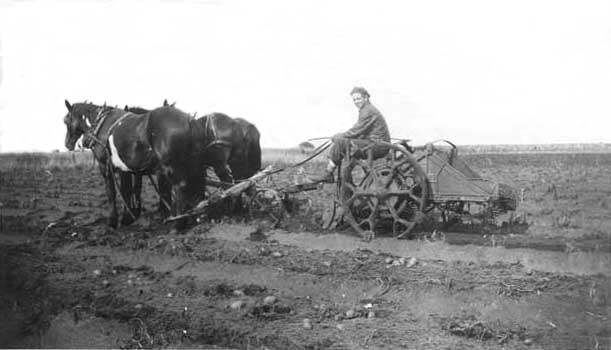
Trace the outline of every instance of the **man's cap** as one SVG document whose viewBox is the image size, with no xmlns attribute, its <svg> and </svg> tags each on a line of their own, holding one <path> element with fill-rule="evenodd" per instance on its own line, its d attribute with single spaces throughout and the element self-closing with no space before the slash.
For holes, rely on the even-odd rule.
<svg viewBox="0 0 611 350">
<path fill-rule="evenodd" d="M 351 90 L 350 95 L 357 93 L 358 93 L 365 97 L 369 98 L 370 96 L 368 92 L 365 88 L 361 87 L 355 87 Z"/>
</svg>

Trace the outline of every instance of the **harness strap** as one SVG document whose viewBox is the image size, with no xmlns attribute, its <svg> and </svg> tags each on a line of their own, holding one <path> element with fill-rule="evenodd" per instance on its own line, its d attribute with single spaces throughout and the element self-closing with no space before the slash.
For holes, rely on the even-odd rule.
<svg viewBox="0 0 611 350">
<path fill-rule="evenodd" d="M 93 140 L 96 143 L 101 146 L 105 149 L 105 145 L 104 143 L 97 135 L 106 118 L 108 114 L 106 113 L 102 110 L 103 111 L 100 111 L 95 121 L 94 120 L 95 126 L 93 132 L 89 131 L 87 132 L 87 136 Z"/>
<path fill-rule="evenodd" d="M 97 133 L 98 133 L 100 129 L 108 115 L 109 114 L 104 111 L 101 111 L 96 119 L 95 123 L 95 127 L 93 132 L 92 134 L 97 137 Z"/>
<path fill-rule="evenodd" d="M 230 142 L 222 140 L 214 140 L 206 145 L 205 148 L 206 149 L 215 145 L 220 144 L 226 146 L 232 146 L 232 144 Z"/>
<path fill-rule="evenodd" d="M 122 122 L 125 118 L 131 115 L 133 115 L 133 113 L 129 112 L 123 115 L 118 119 L 109 127 L 108 134 L 110 136 L 116 126 Z"/>
<path fill-rule="evenodd" d="M 93 131 L 89 133 L 89 136 L 97 142 L 102 145 L 104 144 L 98 136 L 98 134 L 108 115 L 107 111 L 101 111 L 95 123 L 95 127 Z M 112 124 L 111 125 L 108 130 L 109 137 L 115 127 L 127 117 L 135 113 L 131 112 L 127 112 L 127 113 L 123 115 Z"/>
</svg>

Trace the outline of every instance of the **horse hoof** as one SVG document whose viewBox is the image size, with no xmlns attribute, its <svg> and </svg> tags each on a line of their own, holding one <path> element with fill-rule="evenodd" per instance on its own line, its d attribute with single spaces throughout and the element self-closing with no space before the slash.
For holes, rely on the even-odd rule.
<svg viewBox="0 0 611 350">
<path fill-rule="evenodd" d="M 118 226 L 118 221 L 116 217 L 112 218 L 109 218 L 107 222 L 107 226 L 111 228 L 116 229 Z"/>
<path fill-rule="evenodd" d="M 123 226 L 127 226 L 133 223 L 135 221 L 130 217 L 123 217 L 121 221 L 121 225 Z"/>
</svg>

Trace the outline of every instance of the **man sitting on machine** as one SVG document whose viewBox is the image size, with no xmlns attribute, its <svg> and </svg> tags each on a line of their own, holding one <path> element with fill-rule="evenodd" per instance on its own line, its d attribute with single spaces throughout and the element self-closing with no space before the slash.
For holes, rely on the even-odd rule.
<svg viewBox="0 0 611 350">
<path fill-rule="evenodd" d="M 355 149 L 361 149 L 369 145 L 374 141 L 381 141 L 390 142 L 390 136 L 388 127 L 384 117 L 380 112 L 369 100 L 370 96 L 366 89 L 362 87 L 354 87 L 350 93 L 352 100 L 359 111 L 357 123 L 348 130 L 333 136 L 333 144 L 329 152 L 329 162 L 327 167 L 322 175 L 311 178 L 315 182 L 323 182 L 332 183 L 335 181 L 334 176 L 334 171 L 340 163 L 349 148 Z M 381 146 L 373 146 L 373 155 L 374 159 L 384 157 L 388 152 L 388 148 Z"/>
</svg>

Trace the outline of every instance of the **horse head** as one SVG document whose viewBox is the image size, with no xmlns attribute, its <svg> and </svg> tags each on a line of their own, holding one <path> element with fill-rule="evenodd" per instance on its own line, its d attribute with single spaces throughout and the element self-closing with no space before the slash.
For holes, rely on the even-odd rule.
<svg viewBox="0 0 611 350">
<path fill-rule="evenodd" d="M 81 107 L 86 104 L 81 103 L 71 104 L 65 99 L 65 103 L 68 113 L 64 116 L 63 121 L 66 126 L 65 147 L 70 151 L 74 150 L 77 140 L 91 128 L 91 126 L 87 117 L 88 109 Z"/>
</svg>

